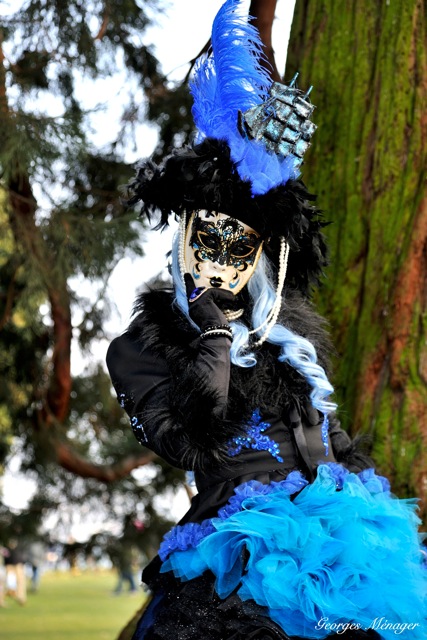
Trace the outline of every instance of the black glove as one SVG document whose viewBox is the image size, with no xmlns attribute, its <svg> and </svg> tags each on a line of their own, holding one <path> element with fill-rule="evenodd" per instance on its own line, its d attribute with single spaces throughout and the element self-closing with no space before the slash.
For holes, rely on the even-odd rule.
<svg viewBox="0 0 427 640">
<path fill-rule="evenodd" d="M 236 308 L 236 297 L 230 292 L 220 288 L 204 288 L 206 287 L 195 288 L 193 278 L 187 272 L 184 277 L 189 305 L 189 313 L 191 318 L 201 329 L 202 333 L 211 327 L 228 326 L 228 321 L 222 310 L 224 309 L 233 310 Z"/>
</svg>

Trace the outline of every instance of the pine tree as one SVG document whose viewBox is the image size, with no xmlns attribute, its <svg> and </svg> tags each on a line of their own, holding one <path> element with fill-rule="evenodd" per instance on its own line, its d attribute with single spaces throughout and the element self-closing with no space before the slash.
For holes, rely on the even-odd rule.
<svg viewBox="0 0 427 640">
<path fill-rule="evenodd" d="M 136 444 L 126 419 L 113 396 L 107 373 L 96 365 L 74 379 L 71 370 L 71 353 L 76 343 L 89 354 L 92 342 L 103 336 L 103 325 L 110 309 L 104 290 L 112 269 L 126 252 L 141 254 L 141 226 L 135 213 L 127 213 L 120 202 L 119 189 L 134 174 L 134 166 L 127 160 L 129 143 L 139 122 L 156 107 L 156 95 L 164 96 L 166 81 L 150 48 L 144 44 L 143 35 L 149 21 L 142 5 L 134 0 L 100 3 L 75 0 L 31 0 L 0 20 L 0 333 L 0 464 L 4 464 L 13 441 L 20 453 L 23 468 L 40 484 L 35 501 L 45 509 L 69 503 L 97 504 L 109 516 L 123 518 L 144 509 L 147 521 L 155 515 L 152 505 L 153 493 L 175 488 L 181 477 L 158 461 L 150 487 L 145 488 L 130 475 L 131 470 L 154 461 L 155 455 Z M 109 79 L 112 100 L 119 101 L 119 94 L 127 96 L 121 103 L 123 112 L 115 139 L 105 130 L 105 143 L 96 144 L 90 130 L 102 110 L 86 108 L 85 93 L 96 92 L 100 82 Z M 98 294 L 95 301 L 79 293 L 87 281 Z M 153 530 L 163 531 L 165 520 L 152 518 Z M 14 524 L 3 512 L 2 522 L 13 528 Z"/>
</svg>

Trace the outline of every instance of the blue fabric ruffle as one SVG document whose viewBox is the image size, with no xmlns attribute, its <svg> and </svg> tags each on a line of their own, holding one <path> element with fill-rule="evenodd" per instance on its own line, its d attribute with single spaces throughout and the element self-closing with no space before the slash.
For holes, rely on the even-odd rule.
<svg viewBox="0 0 427 640">
<path fill-rule="evenodd" d="M 236 513 L 242 509 L 242 504 L 246 499 L 261 495 L 265 495 L 277 491 L 283 492 L 288 495 L 294 494 L 309 483 L 298 470 L 290 473 L 284 481 L 278 482 L 273 482 L 267 485 L 255 480 L 251 480 L 236 487 L 234 494 L 225 505 L 218 511 L 218 518 L 207 519 L 200 523 L 189 522 L 184 525 L 178 525 L 171 529 L 164 537 L 159 549 L 159 556 L 164 561 L 173 551 L 184 551 L 190 548 L 197 546 L 202 539 L 216 530 L 214 523 L 217 519 L 223 520 Z"/>
<path fill-rule="evenodd" d="M 259 605 L 267 607 L 270 616 L 289 635 L 299 635 L 308 638 L 322 638 L 350 623 L 361 628 L 375 628 L 382 638 L 390 640 L 398 635 L 409 640 L 425 640 L 427 627 L 426 618 L 427 573 L 422 561 L 415 500 L 399 500 L 390 494 L 388 481 L 376 475 L 372 469 L 354 475 L 339 464 L 320 465 L 315 483 L 309 484 L 299 472 L 293 472 L 284 481 L 264 485 L 254 480 L 237 487 L 234 495 L 214 519 L 207 520 L 200 525 L 192 523 L 172 529 L 162 544 L 163 565 L 162 572 L 171 571 L 182 580 L 193 579 L 209 569 L 216 577 L 216 590 L 223 599 L 236 590 L 242 600 L 254 599 Z M 244 565 L 245 550 L 249 552 L 249 558 Z"/>
</svg>

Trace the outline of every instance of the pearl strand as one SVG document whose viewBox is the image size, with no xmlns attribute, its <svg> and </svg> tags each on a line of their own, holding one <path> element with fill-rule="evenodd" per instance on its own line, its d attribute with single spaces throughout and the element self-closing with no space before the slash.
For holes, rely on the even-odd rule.
<svg viewBox="0 0 427 640">
<path fill-rule="evenodd" d="M 285 278 L 287 266 L 287 254 L 285 260 L 284 249 L 284 238 L 280 238 L 281 242 L 279 257 L 279 267 L 278 282 L 276 290 L 275 302 L 273 306 L 270 310 L 264 322 L 255 329 L 250 330 L 249 333 L 251 335 L 258 332 L 267 324 L 271 322 L 273 315 L 278 304 L 280 310 L 281 298 L 283 283 L 280 287 L 280 282 Z M 285 269 L 283 276 L 282 277 L 283 269 Z M 289 252 L 289 246 L 286 251 Z"/>
<path fill-rule="evenodd" d="M 249 331 L 249 335 L 251 335 L 258 332 L 268 323 L 269 323 L 272 317 L 273 313 L 276 304 L 276 300 L 275 298 L 275 303 L 271 309 L 270 310 L 266 318 L 261 325 L 260 325 L 255 329 L 253 329 Z"/>
<path fill-rule="evenodd" d="M 279 268 L 275 302 L 266 319 L 258 328 L 251 331 L 250 333 L 258 332 L 266 323 L 267 325 L 263 335 L 260 338 L 253 346 L 256 347 L 261 346 L 267 339 L 273 326 L 275 325 L 279 315 L 282 301 L 282 293 L 287 271 L 289 252 L 289 245 L 283 237 L 281 236 L 280 241 Z"/>
<path fill-rule="evenodd" d="M 186 222 L 186 212 L 184 209 L 180 217 L 179 228 L 179 239 L 178 260 L 181 278 L 185 288 L 185 282 L 184 275 L 186 272 L 184 253 L 185 249 Z"/>
<path fill-rule="evenodd" d="M 227 310 L 226 308 L 223 312 L 229 322 L 236 320 L 242 316 L 244 312 L 243 308 L 235 311 Z"/>
</svg>

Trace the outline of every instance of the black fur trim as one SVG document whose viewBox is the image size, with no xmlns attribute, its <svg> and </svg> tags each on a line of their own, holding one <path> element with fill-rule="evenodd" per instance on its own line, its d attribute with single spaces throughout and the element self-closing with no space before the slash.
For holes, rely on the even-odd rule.
<svg viewBox="0 0 427 640">
<path fill-rule="evenodd" d="M 349 444 L 345 447 L 336 451 L 335 453 L 337 461 L 341 463 L 352 472 L 357 473 L 365 469 L 375 467 L 374 463 L 369 454 L 372 446 L 370 438 L 364 434 L 360 434 L 355 436 L 353 440 L 350 440 Z"/>
<path fill-rule="evenodd" d="M 160 213 L 160 220 L 156 228 L 165 228 L 172 213 L 179 217 L 185 209 L 190 212 L 200 209 L 222 212 L 241 220 L 256 230 L 265 238 L 271 238 L 268 250 L 273 262 L 277 261 L 278 254 L 277 239 L 283 235 L 290 245 L 287 279 L 289 286 L 308 293 L 310 284 L 318 282 L 327 263 L 327 249 L 322 230 L 326 223 L 322 220 L 322 213 L 314 206 L 315 196 L 309 193 L 301 180 L 290 180 L 284 185 L 277 187 L 262 195 L 252 196 L 250 182 L 241 180 L 230 157 L 230 151 L 226 142 L 206 138 L 201 144 L 183 149 L 166 158 L 160 167 L 149 161 L 141 164 L 134 179 L 127 186 L 127 200 L 129 207 L 141 203 L 141 214 L 149 219 Z"/>
<path fill-rule="evenodd" d="M 352 440 L 348 434 L 341 429 L 340 422 L 335 413 L 329 416 L 329 435 L 336 460 L 342 464 L 353 473 L 357 473 L 368 468 L 374 467 L 374 464 L 369 455 L 372 443 L 370 439 L 367 435 L 363 434 L 358 435 Z"/>
</svg>

